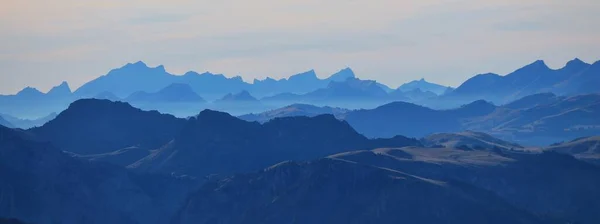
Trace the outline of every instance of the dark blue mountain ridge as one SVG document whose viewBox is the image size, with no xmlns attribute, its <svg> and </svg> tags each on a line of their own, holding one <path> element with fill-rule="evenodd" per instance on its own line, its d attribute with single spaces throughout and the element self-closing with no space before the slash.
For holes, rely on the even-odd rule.
<svg viewBox="0 0 600 224">
<path fill-rule="evenodd" d="M 149 149 L 155 149 L 167 143 L 182 127 L 185 123 L 185 119 L 180 119 L 170 115 L 160 113 L 156 111 L 145 111 L 132 107 L 129 103 L 92 99 L 82 99 L 74 102 L 54 119 L 40 127 L 33 128 L 28 130 L 41 138 L 52 143 L 63 150 L 83 155 L 106 153 L 133 146 Z"/>
<path fill-rule="evenodd" d="M 250 122 L 234 117 L 227 113 L 210 110 L 203 110 L 199 115 L 189 119 L 184 127 L 173 140 L 147 157 L 131 165 L 130 168 L 143 172 L 174 173 L 182 175 L 203 176 L 216 173 L 227 174 L 252 171 L 286 160 L 302 160 L 319 158 L 334 153 L 357 149 L 399 146 L 421 145 L 416 139 L 411 139 L 401 136 L 386 141 L 368 139 L 356 132 L 347 122 L 338 120 L 333 115 L 319 115 L 312 117 L 292 117 L 276 118 L 265 123 Z"/>
<path fill-rule="evenodd" d="M 135 174 L 125 169 L 102 163 L 94 163 L 73 158 L 48 142 L 41 140 L 27 132 L 16 129 L 10 129 L 0 126 L 0 180 L 0 190 L 5 200 L 0 200 L 0 217 L 8 217 L 17 218 L 27 223 L 49 224 L 54 223 L 74 224 L 83 223 L 168 223 L 177 208 L 183 203 L 188 192 L 199 184 L 187 179 L 155 175 Z M 61 206 L 56 206 L 59 201 Z"/>
</svg>

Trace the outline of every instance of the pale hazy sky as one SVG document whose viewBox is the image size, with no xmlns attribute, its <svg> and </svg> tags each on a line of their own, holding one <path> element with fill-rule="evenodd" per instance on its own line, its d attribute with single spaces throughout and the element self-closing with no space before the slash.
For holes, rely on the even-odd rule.
<svg viewBox="0 0 600 224">
<path fill-rule="evenodd" d="M 222 73 L 229 77 L 240 75 L 247 81 L 268 76 L 281 78 L 314 68 L 320 77 L 324 77 L 349 65 L 362 79 L 375 79 L 394 88 L 404 82 L 423 77 L 430 81 L 453 86 L 478 73 L 494 72 L 504 74 L 538 59 L 544 59 L 550 67 L 559 68 L 567 61 L 576 57 L 590 63 L 600 59 L 600 1 L 596 0 L 328 0 L 171 0 L 167 1 L 147 0 L 2 0 L 0 11 L 0 93 L 14 93 L 28 85 L 44 91 L 66 79 L 74 88 L 127 63 L 141 60 L 152 66 L 163 64 L 170 73 L 181 74 L 188 71 Z"/>
</svg>

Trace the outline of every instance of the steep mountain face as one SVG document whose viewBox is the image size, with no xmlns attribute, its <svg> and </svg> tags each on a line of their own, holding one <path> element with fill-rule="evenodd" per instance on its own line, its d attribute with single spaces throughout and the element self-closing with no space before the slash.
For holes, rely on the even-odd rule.
<svg viewBox="0 0 600 224">
<path fill-rule="evenodd" d="M 183 102 L 200 103 L 205 102 L 205 100 L 193 91 L 193 90 L 189 85 L 185 84 L 178 83 L 174 83 L 154 93 L 140 92 L 134 93 L 125 99 L 126 101 L 131 102 L 156 103 L 179 103 Z"/>
<path fill-rule="evenodd" d="M 70 97 L 72 93 L 72 92 L 67 82 L 62 82 L 59 86 L 53 87 L 50 91 L 46 93 L 47 96 L 57 98 L 61 98 Z"/>
<path fill-rule="evenodd" d="M 452 98 L 477 99 L 484 99 L 500 103 L 504 103 L 529 95 L 538 93 L 551 92 L 562 95 L 565 94 L 571 95 L 593 93 L 598 92 L 597 84 L 600 84 L 600 78 L 597 78 L 600 73 L 600 63 L 595 63 L 592 65 L 585 63 L 578 59 L 574 59 L 566 64 L 563 68 L 555 70 L 549 68 L 543 61 L 539 60 L 504 76 L 493 74 L 478 75 L 466 81 L 448 96 Z"/>
<path fill-rule="evenodd" d="M 48 140 L 63 150 L 79 154 L 93 154 L 106 153 L 125 148 L 135 146 L 152 149 L 160 147 L 170 141 L 181 129 L 186 121 L 170 115 L 161 114 L 155 111 L 143 111 L 133 107 L 126 103 L 92 99 L 84 99 L 72 103 L 69 108 L 61 113 L 53 120 L 38 128 L 29 130 L 43 139 Z"/>
<path fill-rule="evenodd" d="M 600 173 L 600 167 L 589 164 L 569 156 L 556 153 L 543 153 L 539 154 L 516 151 L 487 149 L 470 150 L 447 148 L 420 148 L 409 147 L 398 149 L 382 149 L 339 154 L 331 157 L 338 159 L 384 168 L 395 170 L 425 178 L 454 183 L 458 182 L 492 192 L 517 209 L 522 209 L 549 219 L 548 224 L 553 219 L 555 223 L 597 223 L 600 217 L 597 211 L 600 207 L 600 203 L 594 199 L 600 196 L 600 190 L 596 187 L 600 182 L 597 177 Z"/>
<path fill-rule="evenodd" d="M 307 104 L 293 104 L 285 107 L 256 114 L 248 114 L 240 116 L 238 118 L 248 121 L 257 121 L 262 123 L 266 122 L 275 118 L 284 117 L 295 117 L 300 116 L 313 117 L 318 115 L 327 114 L 332 114 L 336 117 L 349 111 L 349 110 L 341 108 L 327 107 L 320 107 Z"/>
<path fill-rule="evenodd" d="M 54 223 L 166 223 L 173 215 L 179 205 L 183 203 L 184 196 L 198 185 L 195 181 L 167 177 L 132 174 L 123 169 L 101 164 L 92 163 L 75 159 L 63 153 L 49 144 L 37 141 L 28 133 L 0 127 L 0 179 L 4 180 L 0 182 L 0 217 L 16 218 L 27 223 L 49 224 Z"/>
<path fill-rule="evenodd" d="M 584 137 L 580 138 L 567 142 L 556 144 L 550 146 L 545 148 L 545 150 L 553 151 L 566 154 L 571 155 L 578 159 L 598 164 L 600 164 L 600 136 L 594 136 L 592 137 Z"/>
<path fill-rule="evenodd" d="M 331 159 L 323 159 L 312 162 L 304 163 L 285 162 L 256 173 L 236 176 L 204 185 L 202 189 L 192 195 L 172 223 L 353 223 L 543 223 L 540 219 L 526 212 L 514 208 L 492 194 L 463 184 L 437 181 L 422 178 L 396 171 Z"/>
<path fill-rule="evenodd" d="M 448 87 L 433 83 L 427 82 L 423 77 L 422 79 L 409 82 L 402 85 L 398 88 L 395 90 L 405 92 L 410 92 L 419 89 L 420 91 L 427 92 L 431 92 L 437 95 L 443 95 L 447 89 Z"/>
<path fill-rule="evenodd" d="M 182 174 L 196 176 L 203 176 L 211 174 L 230 174 L 238 172 L 248 172 L 260 169 L 284 160 L 303 160 L 314 159 L 334 153 L 355 149 L 362 149 L 380 147 L 387 145 L 420 145 L 416 139 L 397 138 L 386 141 L 369 140 L 356 132 L 346 123 L 338 120 L 330 115 L 320 115 L 312 118 L 306 117 L 299 117 L 277 118 L 264 124 L 244 121 L 225 113 L 205 110 L 196 117 L 189 120 L 185 127 L 173 141 L 157 150 L 147 157 L 131 165 L 131 168 L 141 171 Z"/>
</svg>

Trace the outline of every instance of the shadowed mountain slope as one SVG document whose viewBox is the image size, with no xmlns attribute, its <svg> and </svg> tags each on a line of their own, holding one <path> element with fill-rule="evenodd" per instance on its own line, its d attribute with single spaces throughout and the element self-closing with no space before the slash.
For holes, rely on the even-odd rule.
<svg viewBox="0 0 600 224">
<path fill-rule="evenodd" d="M 133 146 L 151 149 L 157 148 L 169 142 L 183 127 L 186 121 L 175 117 L 171 115 L 161 114 L 155 111 L 143 111 L 122 102 L 114 102 L 106 100 L 84 99 L 72 103 L 69 108 L 61 113 L 53 120 L 40 127 L 29 130 L 41 138 L 51 142 L 63 150 L 79 154 L 91 154 L 106 153 Z"/>
<path fill-rule="evenodd" d="M 434 181 L 387 169 L 383 169 L 339 160 L 322 159 L 312 162 L 304 163 L 286 162 L 271 167 L 257 173 L 236 176 L 204 185 L 202 189 L 191 196 L 173 223 L 353 223 L 543 223 L 538 218 L 526 212 L 518 210 L 488 192 L 462 184 Z"/>
</svg>

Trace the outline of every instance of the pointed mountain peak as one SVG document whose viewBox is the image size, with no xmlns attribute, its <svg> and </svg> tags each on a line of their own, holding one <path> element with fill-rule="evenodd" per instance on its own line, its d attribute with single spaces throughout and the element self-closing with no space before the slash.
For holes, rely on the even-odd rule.
<svg viewBox="0 0 600 224">
<path fill-rule="evenodd" d="M 524 67 L 525 68 L 544 69 L 549 69 L 549 68 L 545 62 L 544 60 L 536 60 L 536 61 Z"/>
<path fill-rule="evenodd" d="M 418 81 L 422 82 L 426 82 L 425 78 L 422 78 Z"/>
<path fill-rule="evenodd" d="M 29 87 L 26 87 L 17 93 L 17 95 L 42 95 L 44 94 L 37 89 L 32 87 L 27 86 Z"/>
<path fill-rule="evenodd" d="M 576 58 L 572 60 L 568 62 L 567 62 L 564 68 L 580 68 L 585 67 L 591 65 L 583 61 L 578 58 Z"/>
<path fill-rule="evenodd" d="M 327 79 L 331 81 L 335 81 L 339 82 L 344 81 L 350 78 L 354 78 L 356 77 L 355 74 L 351 68 L 347 67 L 330 76 L 330 77 Z"/>
<path fill-rule="evenodd" d="M 72 93 L 72 92 L 67 82 L 65 81 L 63 81 L 60 85 L 53 87 L 47 94 L 53 95 L 54 94 L 62 94 L 67 95 Z"/>
<path fill-rule="evenodd" d="M 141 66 L 148 67 L 147 64 L 142 61 L 138 61 L 136 62 L 130 65 L 138 66 Z"/>
<path fill-rule="evenodd" d="M 160 65 L 155 68 L 155 69 L 165 72 L 166 72 L 166 70 L 164 66 L 165 65 Z"/>
<path fill-rule="evenodd" d="M 296 79 L 317 79 L 317 76 L 314 70 L 315 69 L 311 69 L 311 70 L 301 73 L 294 75 L 289 78 L 289 80 Z"/>
</svg>

